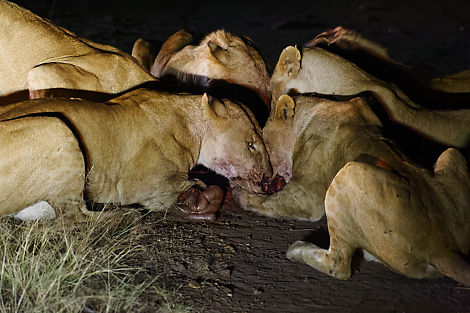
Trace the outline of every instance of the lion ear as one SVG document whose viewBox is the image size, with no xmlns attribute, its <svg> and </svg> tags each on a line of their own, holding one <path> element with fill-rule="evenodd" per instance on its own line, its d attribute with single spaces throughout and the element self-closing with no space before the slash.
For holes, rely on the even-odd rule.
<svg viewBox="0 0 470 313">
<path fill-rule="evenodd" d="M 228 46 L 222 42 L 223 43 L 219 43 L 215 41 L 211 40 L 210 39 L 207 43 L 210 53 L 214 58 L 220 61 L 225 57 L 227 56 L 227 52 Z"/>
<path fill-rule="evenodd" d="M 176 53 L 191 43 L 192 39 L 192 35 L 182 29 L 175 33 L 170 36 L 162 45 L 160 50 L 150 70 L 150 73 L 157 78 L 161 75 L 169 61 Z"/>
<path fill-rule="evenodd" d="M 206 113 L 207 117 L 214 120 L 222 118 L 223 119 L 229 117 L 229 113 L 227 108 L 226 107 L 222 102 L 211 96 L 206 93 L 202 96 L 202 104 Z"/>
<path fill-rule="evenodd" d="M 208 118 L 213 119 L 217 118 L 216 117 L 216 115 L 212 108 L 213 98 L 206 93 L 204 93 L 202 97 L 201 104 L 202 102 L 203 109 L 206 114 Z"/>
<path fill-rule="evenodd" d="M 217 43 L 211 40 L 210 39 L 207 43 L 207 45 L 211 54 L 215 54 L 217 51 L 217 50 L 221 48 Z"/>
<path fill-rule="evenodd" d="M 280 56 L 276 67 L 278 67 L 281 71 L 285 73 L 289 76 L 295 77 L 300 69 L 301 53 L 296 47 L 292 46 L 287 46 L 282 52 Z"/>
<path fill-rule="evenodd" d="M 356 97 L 350 100 L 347 102 L 355 106 L 359 110 L 362 117 L 363 118 L 371 125 L 379 127 L 383 127 L 382 123 L 378 117 L 371 108 L 370 106 L 364 98 L 360 97 Z"/>
<path fill-rule="evenodd" d="M 293 117 L 295 113 L 295 103 L 293 99 L 288 95 L 287 94 L 283 94 L 278 100 L 275 106 L 274 111 L 274 116 L 276 119 L 287 120 L 293 118 Z"/>
<path fill-rule="evenodd" d="M 258 49 L 254 41 L 249 37 L 245 35 L 243 35 L 240 37 L 245 44 L 246 46 L 250 46 L 256 49 Z"/>
</svg>

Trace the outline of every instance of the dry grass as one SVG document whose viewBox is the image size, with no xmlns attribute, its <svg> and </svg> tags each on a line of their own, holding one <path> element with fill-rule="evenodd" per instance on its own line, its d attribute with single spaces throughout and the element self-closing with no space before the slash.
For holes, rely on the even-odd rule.
<svg viewBox="0 0 470 313">
<path fill-rule="evenodd" d="M 188 312 L 190 308 L 172 303 L 173 294 L 161 286 L 157 277 L 146 276 L 143 268 L 136 266 L 135 257 L 144 250 L 143 244 L 139 242 L 138 221 L 123 220 L 119 221 L 98 219 L 75 223 L 60 218 L 54 221 L 21 222 L 10 218 L 3 218 L 0 222 L 0 312 L 139 312 L 146 306 L 141 298 L 144 292 L 157 293 L 162 300 L 163 306 L 159 310 L 170 312 Z"/>
</svg>

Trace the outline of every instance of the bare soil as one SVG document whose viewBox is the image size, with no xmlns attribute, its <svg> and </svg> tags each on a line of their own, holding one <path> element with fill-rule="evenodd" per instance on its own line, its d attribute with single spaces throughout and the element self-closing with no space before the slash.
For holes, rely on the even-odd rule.
<svg viewBox="0 0 470 313">
<path fill-rule="evenodd" d="M 178 300 L 191 306 L 194 312 L 403 312 L 470 313 L 470 290 L 447 278 L 428 280 L 409 279 L 394 273 L 384 266 L 373 262 L 356 262 L 354 276 L 348 281 L 336 280 L 305 265 L 291 262 L 284 257 L 287 247 L 296 240 L 309 240 L 328 247 L 326 220 L 315 223 L 267 218 L 243 211 L 228 201 L 224 206 L 216 222 L 211 224 L 198 224 L 178 221 L 159 213 L 148 214 L 142 221 L 142 230 L 138 239 L 149 247 L 134 261 L 146 270 L 135 279 L 143 281 L 156 276 L 170 289 L 176 289 L 181 296 Z M 130 53 L 134 41 L 139 37 L 152 41 L 156 49 L 171 34 L 181 28 L 202 34 L 221 28 L 237 34 L 245 34 L 255 40 L 272 70 L 281 51 L 286 46 L 307 41 L 320 32 L 339 25 L 354 29 L 387 47 L 392 57 L 426 74 L 447 74 L 470 68 L 470 3 L 464 0 L 432 1 L 419 0 L 408 3 L 380 0 L 374 1 L 352 0 L 261 2 L 251 1 L 143 1 L 82 0 L 78 1 L 53 0 L 16 2 L 88 39 L 113 45 Z M 144 312 L 153 312 L 161 308 L 162 298 L 149 292 L 145 297 Z"/>
<path fill-rule="evenodd" d="M 291 262 L 284 257 L 287 247 L 296 240 L 307 239 L 328 246 L 326 221 L 315 223 L 272 219 L 245 212 L 223 211 L 217 222 L 210 224 L 196 224 L 167 220 L 158 222 L 158 228 L 154 228 L 149 235 L 149 252 L 141 262 L 148 270 L 149 275 L 160 274 L 170 288 L 180 288 L 181 301 L 191 305 L 196 312 L 381 312 L 426 312 L 430 313 L 455 312 L 470 312 L 470 291 L 447 278 L 428 280 L 410 279 L 394 273 L 381 264 L 356 260 L 354 276 L 348 281 L 336 280 L 305 265 Z M 152 313 L 152 299 L 149 299 L 147 311 Z M 152 214 L 147 222 L 158 218 L 159 214 Z"/>
</svg>

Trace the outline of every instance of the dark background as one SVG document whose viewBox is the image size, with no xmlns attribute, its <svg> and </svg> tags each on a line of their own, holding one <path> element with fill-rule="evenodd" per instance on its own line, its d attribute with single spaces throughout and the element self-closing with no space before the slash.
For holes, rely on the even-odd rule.
<svg viewBox="0 0 470 313">
<path fill-rule="evenodd" d="M 288 45 L 299 44 L 311 39 L 320 32 L 339 25 L 356 30 L 387 47 L 392 57 L 425 73 L 451 73 L 470 67 L 470 2 L 465 0 L 444 0 L 390 1 L 378 0 L 374 1 L 356 0 L 292 1 L 187 1 L 156 1 L 136 0 L 132 1 L 88 0 L 73 1 L 65 0 L 54 0 L 38 1 L 13 1 L 89 39 L 110 44 L 130 53 L 133 43 L 138 36 L 160 43 L 180 28 L 202 34 L 221 28 L 234 33 L 247 35 L 255 41 L 266 59 L 269 66 L 274 66 L 281 50 Z"/>
</svg>

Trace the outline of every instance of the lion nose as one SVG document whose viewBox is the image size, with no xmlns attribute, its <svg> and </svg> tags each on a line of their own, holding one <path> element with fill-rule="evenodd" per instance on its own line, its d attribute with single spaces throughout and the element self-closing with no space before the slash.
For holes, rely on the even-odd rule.
<svg viewBox="0 0 470 313">
<path fill-rule="evenodd" d="M 268 194 L 272 194 L 281 190 L 282 190 L 286 183 L 283 177 L 277 174 L 276 175 L 273 179 L 263 175 L 263 177 L 260 183 L 261 190 L 266 193 Z"/>
<path fill-rule="evenodd" d="M 284 177 L 278 174 L 275 175 L 273 182 L 275 192 L 277 192 L 283 189 L 286 184 Z"/>
</svg>

